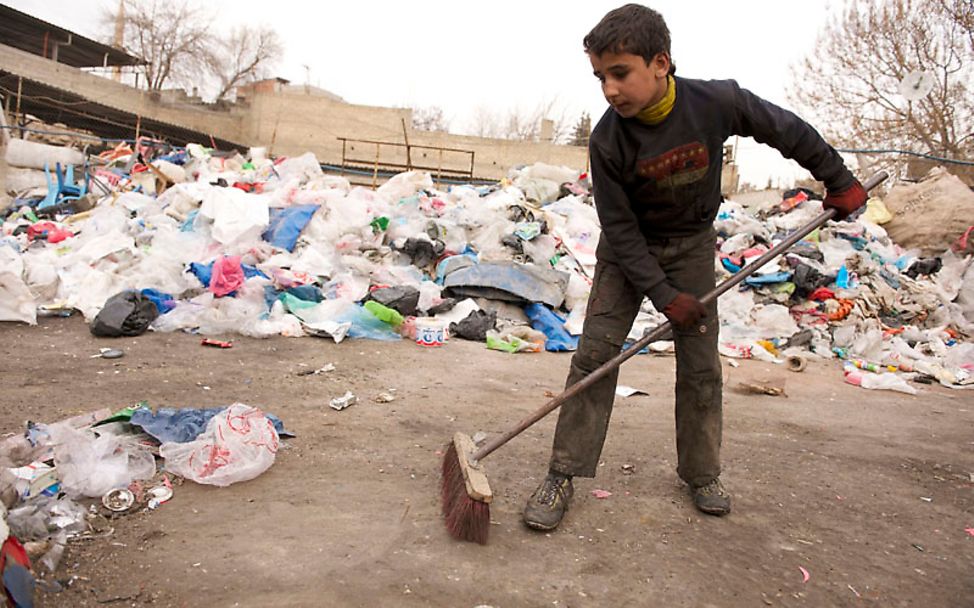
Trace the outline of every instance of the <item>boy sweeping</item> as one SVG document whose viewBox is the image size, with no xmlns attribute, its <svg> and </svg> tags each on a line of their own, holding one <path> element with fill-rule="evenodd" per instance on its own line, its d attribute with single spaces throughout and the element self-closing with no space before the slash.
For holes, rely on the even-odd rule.
<svg viewBox="0 0 974 608">
<path fill-rule="evenodd" d="M 715 287 L 714 258 L 716 235 L 712 225 L 719 207 L 723 142 L 732 135 L 748 136 L 771 146 L 812 173 L 828 190 L 823 206 L 836 209 L 839 220 L 863 206 L 868 195 L 837 154 L 812 127 L 793 114 L 740 88 L 734 80 L 706 81 L 675 77 L 668 29 L 660 13 L 643 6 L 628 4 L 608 13 L 582 42 L 609 107 L 591 134 L 590 152 L 595 202 L 602 229 L 595 273 L 579 350 L 573 356 L 567 384 L 572 385 L 619 353 L 645 296 L 673 324 L 676 355 L 676 436 L 679 476 L 687 483 L 695 506 L 702 512 L 720 516 L 730 512 L 731 502 L 719 479 L 722 424 L 722 385 L 716 301 L 704 306 L 699 299 Z M 572 476 L 594 477 L 610 417 L 618 375 L 618 369 L 562 405 L 557 424 L 548 475 L 529 499 L 522 517 L 529 527 L 550 531 L 561 522 L 573 493 Z"/>
</svg>

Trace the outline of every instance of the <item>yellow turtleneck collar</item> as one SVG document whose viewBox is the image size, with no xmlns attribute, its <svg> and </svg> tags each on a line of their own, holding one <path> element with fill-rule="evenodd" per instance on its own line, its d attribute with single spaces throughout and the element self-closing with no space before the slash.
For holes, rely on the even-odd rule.
<svg viewBox="0 0 974 608">
<path fill-rule="evenodd" d="M 636 116 L 637 120 L 648 125 L 657 125 L 663 122 L 668 116 L 674 107 L 676 98 L 676 89 L 675 80 L 672 75 L 667 75 L 667 88 L 666 92 L 660 101 L 640 111 Z"/>
</svg>

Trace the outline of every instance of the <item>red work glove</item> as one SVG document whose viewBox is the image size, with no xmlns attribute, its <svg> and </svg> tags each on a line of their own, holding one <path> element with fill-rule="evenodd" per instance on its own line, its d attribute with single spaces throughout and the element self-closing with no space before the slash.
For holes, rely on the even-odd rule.
<svg viewBox="0 0 974 608">
<path fill-rule="evenodd" d="M 680 329 L 690 329 L 696 327 L 701 319 L 706 316 L 706 309 L 702 303 L 695 297 L 687 293 L 680 292 L 668 305 L 664 307 L 663 313 L 670 321 L 674 326 Z"/>
<path fill-rule="evenodd" d="M 835 220 L 843 220 L 860 208 L 866 203 L 868 196 L 861 183 L 856 179 L 849 187 L 837 192 L 828 192 L 823 202 L 823 207 L 827 209 L 830 208 L 836 210 Z"/>
</svg>

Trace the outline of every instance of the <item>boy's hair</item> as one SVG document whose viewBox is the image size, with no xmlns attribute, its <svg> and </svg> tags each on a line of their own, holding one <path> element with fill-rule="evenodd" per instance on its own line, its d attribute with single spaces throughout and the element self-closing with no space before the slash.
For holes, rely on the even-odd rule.
<svg viewBox="0 0 974 608">
<path fill-rule="evenodd" d="M 638 4 L 627 4 L 607 13 L 602 19 L 584 38 L 583 45 L 587 53 L 597 56 L 605 52 L 620 53 L 629 53 L 641 56 L 648 65 L 658 53 L 664 52 L 670 55 L 670 32 L 661 14 L 654 10 Z M 671 58 L 670 75 L 676 72 Z"/>
</svg>

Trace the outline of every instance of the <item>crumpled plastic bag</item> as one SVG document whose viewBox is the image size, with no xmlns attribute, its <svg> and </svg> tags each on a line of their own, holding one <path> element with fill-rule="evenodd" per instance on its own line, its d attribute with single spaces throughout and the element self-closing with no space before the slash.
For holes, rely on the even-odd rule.
<svg viewBox="0 0 974 608">
<path fill-rule="evenodd" d="M 463 320 L 449 324 L 449 334 L 467 340 L 471 340 L 481 342 L 485 341 L 487 337 L 487 333 L 495 328 L 497 316 L 496 312 L 490 311 L 478 310 L 471 311 Z"/>
<path fill-rule="evenodd" d="M 137 336 L 145 332 L 150 324 L 158 317 L 158 309 L 152 300 L 138 291 L 126 290 L 109 298 L 102 309 L 91 322 L 90 330 L 93 335 L 104 337 Z"/>
<path fill-rule="evenodd" d="M 36 325 L 36 303 L 34 297 L 20 275 L 5 270 L 0 273 L 0 321 L 20 321 L 32 325 Z"/>
<path fill-rule="evenodd" d="M 214 239 L 224 245 L 236 244 L 248 247 L 255 243 L 269 224 L 269 211 L 267 201 L 260 196 L 247 194 L 236 188 L 225 188 L 213 187 L 205 193 L 199 212 L 199 216 L 213 220 L 211 235 Z"/>
<path fill-rule="evenodd" d="M 486 344 L 488 349 L 501 351 L 509 353 L 516 353 L 523 352 L 536 353 L 544 351 L 546 338 L 544 333 L 525 326 L 516 326 L 502 332 L 491 330 L 486 333 Z"/>
<path fill-rule="evenodd" d="M 209 290 L 213 292 L 216 296 L 221 297 L 231 294 L 237 290 L 243 283 L 245 279 L 244 271 L 241 266 L 241 256 L 223 256 L 216 259 L 213 265 L 211 279 L 209 285 Z"/>
<path fill-rule="evenodd" d="M 54 459 L 63 491 L 72 498 L 87 497 L 100 497 L 112 489 L 127 487 L 133 480 L 152 478 L 156 471 L 154 457 L 147 446 L 142 445 L 132 438 L 115 435 L 104 429 L 97 433 L 90 429 L 75 429 L 66 424 L 55 424 L 48 427 L 54 448 Z"/>
<path fill-rule="evenodd" d="M 208 421 L 205 431 L 192 441 L 184 443 L 167 442 L 160 445 L 160 454 L 165 460 L 166 470 L 201 484 L 214 485 L 224 487 L 237 482 L 253 479 L 268 469 L 274 462 L 279 445 L 279 436 L 272 423 L 260 409 L 240 403 L 234 403 Z"/>
<path fill-rule="evenodd" d="M 571 335 L 565 327 L 565 320 L 542 304 L 534 303 L 525 307 L 525 311 L 531 323 L 533 329 L 543 332 L 546 336 L 545 347 L 547 351 L 556 352 L 577 350 L 579 338 Z"/>
</svg>

